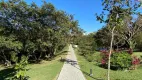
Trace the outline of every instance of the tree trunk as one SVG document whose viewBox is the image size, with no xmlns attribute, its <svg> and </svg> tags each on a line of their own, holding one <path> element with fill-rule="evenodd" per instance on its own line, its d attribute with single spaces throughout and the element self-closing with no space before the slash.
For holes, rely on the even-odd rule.
<svg viewBox="0 0 142 80">
<path fill-rule="evenodd" d="M 55 47 L 53 55 L 54 54 L 55 55 L 57 50 Z"/>
<path fill-rule="evenodd" d="M 4 53 L 4 51 L 2 51 L 3 57 L 5 60 L 6 62 L 7 58 Z"/>
<path fill-rule="evenodd" d="M 33 57 L 36 62 L 37 60 L 37 58 L 34 51 Z"/>
<path fill-rule="evenodd" d="M 51 53 L 51 58 L 55 57 L 54 56 L 54 48 L 52 46 Z"/>
<path fill-rule="evenodd" d="M 110 80 L 110 61 L 112 52 L 112 48 L 114 37 L 114 32 L 115 28 L 114 26 L 111 32 L 112 34 L 111 35 L 111 39 L 110 48 L 108 60 L 108 71 L 107 76 L 107 80 Z"/>
<path fill-rule="evenodd" d="M 39 53 L 38 62 L 40 62 L 42 56 L 42 52 Z"/>
</svg>

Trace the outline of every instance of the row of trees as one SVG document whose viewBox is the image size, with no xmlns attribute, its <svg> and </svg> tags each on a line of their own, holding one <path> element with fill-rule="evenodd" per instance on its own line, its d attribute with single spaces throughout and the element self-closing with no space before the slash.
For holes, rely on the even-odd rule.
<svg viewBox="0 0 142 80">
<path fill-rule="evenodd" d="M 85 56 L 89 54 L 93 54 L 94 53 L 96 48 L 96 44 L 94 38 L 93 39 L 94 33 L 91 33 L 87 35 L 83 35 L 79 43 L 79 47 L 82 54 L 83 55 Z"/>
<path fill-rule="evenodd" d="M 50 3 L 42 2 L 44 3 L 40 6 L 38 6 L 34 3 L 28 5 L 27 3 L 22 0 L 9 0 L 7 1 L 1 1 L 0 4 L 0 62 L 3 63 L 7 62 L 14 63 L 20 61 L 20 60 L 23 55 L 29 58 L 29 62 L 30 61 L 38 62 L 44 59 L 48 59 L 54 57 L 55 54 L 60 51 L 70 42 L 70 38 L 71 34 L 74 34 L 81 31 L 80 30 L 78 27 L 78 21 L 74 20 L 73 16 L 66 13 L 66 12 L 59 10 L 58 10 Z"/>
</svg>

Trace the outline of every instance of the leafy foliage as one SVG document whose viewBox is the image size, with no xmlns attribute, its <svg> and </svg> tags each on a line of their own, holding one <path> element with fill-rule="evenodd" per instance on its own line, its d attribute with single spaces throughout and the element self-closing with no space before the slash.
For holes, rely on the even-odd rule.
<svg viewBox="0 0 142 80">
<path fill-rule="evenodd" d="M 128 69 L 132 64 L 131 65 L 132 60 L 131 55 L 126 52 L 117 52 L 112 54 L 111 62 L 111 66 L 117 69 Z"/>
<path fill-rule="evenodd" d="M 39 62 L 44 59 L 46 59 L 53 58 L 56 54 L 58 52 L 62 50 L 70 41 L 70 39 L 69 39 L 73 34 L 75 35 L 79 32 L 78 23 L 73 17 L 72 15 L 68 14 L 64 11 L 60 10 L 58 10 L 50 3 L 46 3 L 44 0 L 43 3 L 41 6 L 37 6 L 34 2 L 31 4 L 27 4 L 25 1 L 21 0 L 9 0 L 7 1 L 0 1 L 0 23 L 1 21 L 0 28 L 0 61 L 1 63 L 5 63 L 7 61 L 16 63 L 17 61 L 15 60 L 20 60 L 21 56 L 24 56 L 22 55 L 29 57 L 29 60 L 27 61 L 35 62 Z M 17 59 L 13 57 L 18 57 Z"/>
<path fill-rule="evenodd" d="M 119 48 L 125 48 L 130 49 L 128 48 L 134 49 L 136 44 L 137 44 L 135 40 L 136 37 L 134 37 L 140 33 L 142 29 L 141 22 L 141 14 L 138 10 L 140 7 L 141 3 L 139 1 L 133 0 L 104 0 L 102 1 L 103 9 L 102 14 L 96 16 L 97 20 L 101 22 L 106 23 L 106 25 L 100 30 L 96 33 L 98 35 L 95 35 L 98 43 L 100 47 L 107 47 L 109 46 L 108 42 L 110 42 L 111 32 L 112 28 L 116 27 L 114 33 L 113 47 L 114 49 Z M 108 12 L 108 14 L 104 14 L 107 12 Z M 133 17 L 136 16 L 138 17 Z"/>
<path fill-rule="evenodd" d="M 27 70 L 26 67 L 28 63 L 27 59 L 28 60 L 29 59 L 25 56 L 22 56 L 22 57 L 19 63 L 16 63 L 15 67 L 13 68 L 16 70 L 16 74 L 15 75 L 12 79 L 17 80 L 28 80 L 28 76 L 25 75 Z"/>
<path fill-rule="evenodd" d="M 135 40 L 137 44 L 136 45 L 136 49 L 139 49 L 137 50 L 142 51 L 142 46 L 141 48 L 142 44 L 142 32 L 136 36 L 135 39 Z"/>
<path fill-rule="evenodd" d="M 139 64 L 140 66 L 140 63 L 141 59 L 135 56 L 133 56 L 132 61 L 133 69 L 136 69 Z"/>
<path fill-rule="evenodd" d="M 94 53 L 95 55 L 95 51 L 97 47 L 97 45 L 94 39 L 94 33 L 89 33 L 91 34 L 85 35 L 80 36 L 80 39 L 78 43 L 79 49 L 80 54 L 84 56 L 89 62 L 91 62 L 95 60 Z"/>
<path fill-rule="evenodd" d="M 81 53 L 81 54 L 85 56 L 93 54 L 95 52 L 96 46 L 97 46 L 93 37 L 93 33 L 91 33 L 87 35 L 83 35 L 80 40 L 79 45 L 79 49 Z"/>
<path fill-rule="evenodd" d="M 93 62 L 95 58 L 93 55 L 94 54 L 89 54 L 84 57 L 90 62 Z"/>
<path fill-rule="evenodd" d="M 113 54 L 112 52 L 110 63 L 111 61 L 111 69 L 114 70 L 119 70 L 117 69 L 121 70 L 126 69 L 131 69 L 133 67 L 135 70 L 140 63 L 140 58 L 135 57 L 137 56 L 132 56 L 131 54 L 126 51 L 113 51 Z M 101 50 L 100 57 L 101 55 L 101 60 L 98 62 L 102 64 L 100 66 L 104 67 L 105 69 L 107 67 L 108 63 L 108 56 L 109 52 L 106 50 Z"/>
</svg>

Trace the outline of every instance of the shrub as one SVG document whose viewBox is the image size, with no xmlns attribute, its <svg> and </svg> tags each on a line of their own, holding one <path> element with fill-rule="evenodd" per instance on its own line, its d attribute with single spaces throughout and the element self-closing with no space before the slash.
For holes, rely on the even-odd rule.
<svg viewBox="0 0 142 80">
<path fill-rule="evenodd" d="M 135 55 L 132 60 L 132 64 L 134 69 L 135 69 L 138 67 L 136 66 L 140 64 L 140 58 L 137 58 Z"/>
<path fill-rule="evenodd" d="M 17 55 L 16 52 L 12 51 L 10 52 L 11 56 L 11 62 L 16 63 L 18 61 L 18 57 L 15 55 Z"/>
<path fill-rule="evenodd" d="M 106 65 L 108 61 L 109 53 L 107 50 L 101 50 L 100 53 L 101 51 L 100 57 L 101 55 L 101 65 Z"/>
<path fill-rule="evenodd" d="M 88 61 L 90 62 L 94 61 L 94 57 L 93 54 L 90 54 L 85 56 Z"/>
<path fill-rule="evenodd" d="M 137 65 L 140 64 L 140 59 L 135 56 L 134 55 L 132 62 L 133 65 Z"/>
<path fill-rule="evenodd" d="M 133 53 L 133 49 L 130 48 L 127 52 L 131 55 Z"/>
<path fill-rule="evenodd" d="M 16 63 L 15 67 L 14 65 L 14 68 L 16 71 L 15 75 L 12 77 L 12 80 L 28 80 L 29 76 L 26 75 L 26 71 L 27 71 L 26 67 L 28 64 L 28 60 L 27 62 L 28 58 L 26 56 L 22 56 L 22 57 L 19 63 Z"/>
<path fill-rule="evenodd" d="M 132 59 L 130 54 L 126 52 L 120 51 L 116 51 L 118 52 L 113 52 L 111 56 L 111 69 L 116 69 L 114 70 L 120 69 L 124 69 L 129 68 L 132 64 Z M 101 55 L 101 59 L 100 62 L 102 67 L 106 68 L 107 66 L 108 59 L 109 55 L 109 51 L 105 50 L 101 50 L 101 54 L 99 55 Z"/>
<path fill-rule="evenodd" d="M 132 64 L 131 65 L 132 60 L 131 55 L 126 52 L 116 52 L 112 54 L 111 59 L 111 67 L 117 69 L 124 69 L 129 68 Z"/>
<path fill-rule="evenodd" d="M 93 56 L 94 56 L 94 61 L 99 62 L 100 62 L 102 58 L 101 59 L 100 52 L 95 52 Z"/>
</svg>

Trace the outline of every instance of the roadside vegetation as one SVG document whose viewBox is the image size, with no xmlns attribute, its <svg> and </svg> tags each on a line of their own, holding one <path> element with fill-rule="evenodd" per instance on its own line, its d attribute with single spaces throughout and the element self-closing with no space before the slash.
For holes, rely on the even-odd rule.
<svg viewBox="0 0 142 80">
<path fill-rule="evenodd" d="M 98 80 L 96 79 L 100 80 L 98 79 L 106 80 L 107 78 L 107 68 L 104 68 L 100 67 L 96 61 L 92 61 L 92 62 L 89 61 L 83 56 L 79 53 L 78 49 L 76 49 L 76 54 L 79 64 L 81 68 L 81 70 L 86 78 L 88 80 Z M 142 76 L 141 77 L 142 71 L 142 66 L 140 67 L 139 67 L 135 70 L 111 70 L 110 73 L 111 74 L 110 79 L 113 80 L 141 80 Z M 94 59 L 98 59 L 98 55 L 96 58 L 95 56 L 100 54 L 100 52 L 96 52 L 93 57 Z M 92 71 L 93 75 L 91 77 L 90 74 L 90 69 L 92 69 Z M 137 56 L 137 53 L 133 53 L 136 54 Z M 141 53 L 142 55 L 142 52 L 140 52 Z"/>
<path fill-rule="evenodd" d="M 26 71 L 25 75 L 28 75 L 29 79 L 30 80 L 40 80 L 38 79 L 45 80 L 55 80 L 57 79 L 60 72 L 62 68 L 63 64 L 64 63 L 60 61 L 62 57 L 63 60 L 66 56 L 68 51 L 68 46 L 66 46 L 63 50 L 58 53 L 56 54 L 58 55 L 54 55 L 57 57 L 55 57 L 50 61 L 48 61 L 44 60 L 37 64 L 28 64 L 26 68 L 27 69 L 29 70 L 27 71 Z M 14 76 L 13 71 L 15 70 L 12 68 L 6 68 L 3 66 L 1 66 L 0 69 L 0 80 L 6 80 Z"/>
<path fill-rule="evenodd" d="M 78 44 L 78 54 L 82 55 L 88 62 L 86 62 L 90 68 L 98 67 L 103 70 L 104 69 L 105 70 L 106 69 L 107 71 L 98 71 L 98 73 L 93 73 L 97 75 L 101 72 L 102 74 L 105 73 L 101 78 L 109 80 L 114 79 L 121 79 L 119 80 L 126 79 L 134 79 L 139 80 L 140 78 L 141 77 L 135 72 L 141 73 L 139 68 L 141 68 L 142 59 L 141 52 L 142 46 L 141 45 L 141 40 L 142 33 L 141 35 L 142 29 L 142 15 L 140 11 L 139 11 L 141 4 L 141 2 L 140 1 L 130 0 L 102 0 L 102 3 L 103 9 L 101 14 L 96 13 L 96 19 L 101 23 L 107 24 L 106 25 L 96 32 L 88 34 L 89 35 L 83 35 L 76 39 L 80 39 L 81 40 L 77 43 L 78 42 L 74 42 Z M 127 72 L 125 76 L 125 71 L 132 72 L 129 77 L 124 77 L 128 75 L 127 74 Z M 118 71 L 119 72 L 117 77 L 114 76 L 115 73 L 116 75 Z M 140 52 L 139 54 L 134 53 L 136 52 Z M 133 75 L 134 75 L 134 77 L 130 77 Z M 85 70 L 85 67 L 82 69 Z M 91 66 L 92 65 L 96 65 L 95 66 Z M 82 64 L 79 65 L 82 66 Z M 140 77 L 139 78 L 135 78 L 138 77 Z M 136 16 L 138 17 L 133 17 Z M 98 53 L 99 51 L 99 55 Z M 121 73 L 122 71 L 122 75 Z"/>
<path fill-rule="evenodd" d="M 127 79 L 134 80 L 138 80 L 142 79 L 141 75 L 142 73 L 142 14 L 140 10 L 142 2 L 135 0 L 102 0 L 103 10 L 101 14 L 97 13 L 95 15 L 96 19 L 101 23 L 105 24 L 101 29 L 97 31 L 92 33 L 86 34 L 84 30 L 78 27 L 79 25 L 77 20 L 75 20 L 73 15 L 66 13 L 66 11 L 59 10 L 52 4 L 45 1 L 39 6 L 34 3 L 28 4 L 23 0 L 1 0 L 0 3 L 0 80 L 5 80 L 9 79 L 14 80 L 56 80 L 63 64 L 60 60 L 65 57 L 68 49 L 68 45 L 71 44 L 75 45 L 77 55 L 81 69 L 87 79 L 88 80 L 96 79 L 119 80 L 123 80 Z M 93 76 L 91 73 L 93 70 Z"/>
<path fill-rule="evenodd" d="M 73 15 L 69 14 L 64 11 L 60 10 L 57 10 L 54 5 L 45 1 L 40 5 L 42 6 L 37 6 L 34 2 L 30 4 L 28 4 L 23 0 L 4 0 L 0 1 L 0 53 L 0 65 L 5 67 L 4 70 L 1 68 L 0 74 L 3 74 L 2 71 L 6 72 L 10 71 L 13 73 L 8 73 L 4 75 L 0 75 L 0 79 L 4 80 L 6 75 L 7 76 L 13 74 L 10 79 L 19 80 L 25 80 L 30 79 L 30 76 L 37 78 L 34 74 L 39 75 L 41 74 L 43 70 L 49 70 L 50 75 L 49 76 L 45 76 L 46 74 L 42 75 L 47 78 L 47 77 L 52 78 L 56 76 L 56 75 L 59 71 L 62 65 L 62 63 L 58 63 L 58 61 L 53 61 L 54 65 L 53 70 L 50 71 L 52 64 L 51 65 L 49 64 L 48 66 L 48 61 L 52 61 L 57 56 L 59 57 L 60 54 L 57 54 L 61 51 L 69 44 L 74 37 L 70 36 L 77 34 L 75 33 L 80 33 L 82 32 L 80 28 L 78 26 L 78 21 L 74 19 Z M 34 66 L 35 64 L 39 64 L 44 61 L 46 62 L 45 67 L 42 67 L 43 64 L 41 64 L 41 70 L 40 69 L 40 65 L 38 69 L 38 65 L 36 68 Z M 41 73 L 37 73 L 32 70 L 36 70 L 40 72 L 41 71 Z M 31 73 L 27 74 L 26 73 L 27 71 L 31 71 Z M 36 79 L 43 78 L 40 76 Z M 30 65 L 32 67 L 26 68 Z M 56 71 L 54 74 L 54 67 Z M 48 68 L 46 69 L 45 68 L 46 66 Z M 42 80 L 46 78 L 41 79 Z M 50 80 L 52 79 L 47 79 Z"/>
</svg>

